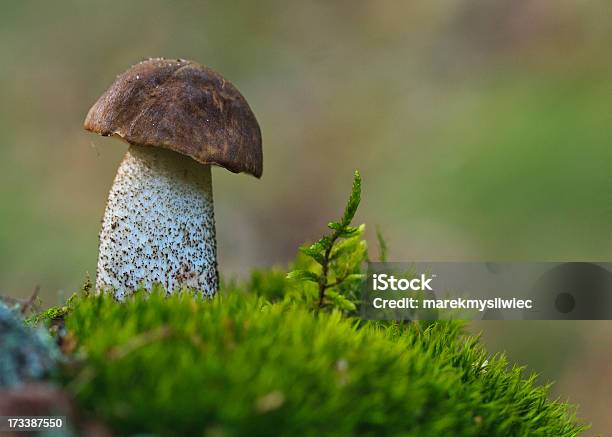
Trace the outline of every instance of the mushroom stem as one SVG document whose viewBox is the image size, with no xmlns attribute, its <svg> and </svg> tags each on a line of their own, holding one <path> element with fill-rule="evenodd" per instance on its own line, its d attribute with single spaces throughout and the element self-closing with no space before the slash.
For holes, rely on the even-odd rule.
<svg viewBox="0 0 612 437">
<path fill-rule="evenodd" d="M 128 150 L 119 168 L 109 195 L 100 236 L 99 254 L 96 285 L 99 290 L 113 290 L 115 297 L 120 300 L 129 292 L 141 286 L 149 288 L 155 283 L 161 283 L 169 293 L 182 286 L 199 289 L 204 295 L 211 296 L 216 293 L 218 285 L 214 212 L 210 166 L 200 164 L 188 157 L 171 151 L 155 147 L 131 145 Z"/>
</svg>

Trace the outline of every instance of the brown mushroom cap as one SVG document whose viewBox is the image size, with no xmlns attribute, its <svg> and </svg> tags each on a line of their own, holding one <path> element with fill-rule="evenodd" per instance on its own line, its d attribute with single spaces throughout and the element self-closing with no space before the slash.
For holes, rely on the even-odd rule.
<svg viewBox="0 0 612 437">
<path fill-rule="evenodd" d="M 259 178 L 263 169 L 262 143 L 259 125 L 246 100 L 234 86 L 215 71 L 188 60 L 149 59 L 133 66 L 120 76 L 90 109 L 84 123 L 85 129 L 106 136 L 117 135 L 131 144 L 144 145 L 166 148 L 188 156 L 202 164 L 215 164 L 234 172 L 246 172 Z"/>
</svg>

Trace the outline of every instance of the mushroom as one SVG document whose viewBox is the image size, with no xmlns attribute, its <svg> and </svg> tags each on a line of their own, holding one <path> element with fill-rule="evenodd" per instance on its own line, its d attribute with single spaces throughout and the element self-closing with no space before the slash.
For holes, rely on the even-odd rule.
<svg viewBox="0 0 612 437">
<path fill-rule="evenodd" d="M 260 179 L 263 165 L 260 127 L 246 100 L 234 86 L 215 71 L 191 61 L 158 58 L 146 60 L 133 66 L 120 76 L 90 109 L 84 123 L 85 129 L 104 136 L 117 136 L 130 145 L 120 166 L 109 194 L 100 234 L 96 284 L 97 290 L 111 290 L 120 301 L 128 292 L 142 286 L 149 288 L 155 283 L 161 283 L 169 293 L 182 286 L 200 290 L 206 296 L 214 296 L 218 287 L 217 257 L 211 171 L 211 165 L 217 165 L 235 173 L 246 172 Z"/>
</svg>

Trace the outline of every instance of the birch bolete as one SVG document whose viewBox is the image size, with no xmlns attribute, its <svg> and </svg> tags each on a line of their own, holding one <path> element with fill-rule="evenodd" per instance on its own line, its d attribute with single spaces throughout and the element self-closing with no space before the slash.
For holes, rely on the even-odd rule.
<svg viewBox="0 0 612 437">
<path fill-rule="evenodd" d="M 117 136 L 130 145 L 120 166 L 109 194 L 100 234 L 96 284 L 97 289 L 112 291 L 120 301 L 130 291 L 142 286 L 149 288 L 155 283 L 161 283 L 169 293 L 183 286 L 197 289 L 207 296 L 215 295 L 218 287 L 217 254 L 211 172 L 211 165 L 220 166 L 235 173 L 246 172 L 258 178 L 262 175 L 263 161 L 260 127 L 246 100 L 232 84 L 215 71 L 191 61 L 181 60 L 149 59 L 134 66 L 119 76 L 88 112 L 84 125 L 85 129 L 104 136 Z"/>
</svg>

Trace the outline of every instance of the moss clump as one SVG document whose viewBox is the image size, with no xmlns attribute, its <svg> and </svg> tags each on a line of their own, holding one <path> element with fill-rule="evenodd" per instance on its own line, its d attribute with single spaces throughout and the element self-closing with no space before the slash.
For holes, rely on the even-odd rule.
<svg viewBox="0 0 612 437">
<path fill-rule="evenodd" d="M 69 306 L 57 306 L 51 307 L 26 319 L 26 324 L 34 326 L 36 325 L 43 324 L 47 325 L 52 323 L 58 321 L 62 320 L 69 310 Z"/>
<path fill-rule="evenodd" d="M 78 352 L 84 357 L 82 367 L 65 372 L 64 380 L 84 411 L 103 420 L 121 434 L 148 432 L 170 435 L 218 433 L 225 435 L 348 435 L 352 434 L 391 435 L 573 436 L 581 432 L 569 407 L 547 399 L 547 388 L 535 386 L 533 377 L 525 378 L 521 368 L 509 368 L 503 357 L 488 357 L 476 338 L 463 335 L 461 323 L 450 322 L 433 323 L 426 327 L 415 323 L 406 325 L 359 321 L 336 311 L 314 313 L 309 307 L 286 298 L 271 303 L 260 296 L 266 289 L 247 293 L 235 285 L 231 294 L 204 301 L 185 292 L 167 297 L 161 289 L 150 293 L 138 292 L 121 305 L 108 296 L 86 295 L 72 302 L 71 311 L 65 316 L 66 328 L 76 338 Z"/>
<path fill-rule="evenodd" d="M 54 368 L 60 356 L 59 352 L 50 336 L 43 329 L 35 329 L 25 326 L 24 322 L 16 313 L 0 301 L 0 389 L 13 387 L 21 384 L 29 380 L 39 379 L 48 375 Z"/>
</svg>

